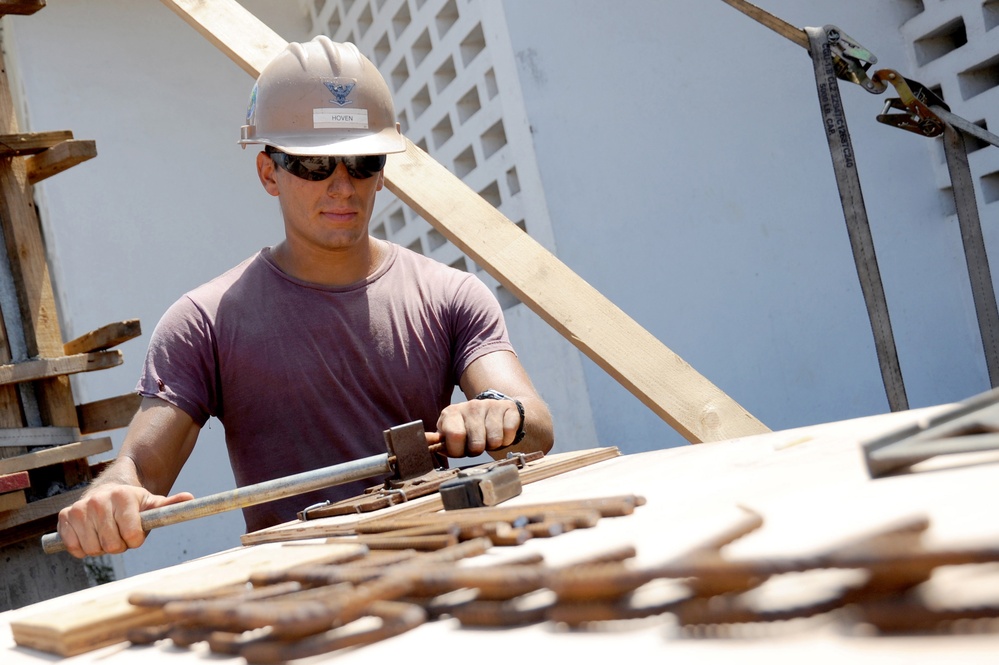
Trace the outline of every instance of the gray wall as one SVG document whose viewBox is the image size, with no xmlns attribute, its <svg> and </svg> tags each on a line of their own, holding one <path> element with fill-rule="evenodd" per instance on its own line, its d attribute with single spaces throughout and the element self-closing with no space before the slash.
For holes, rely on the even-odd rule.
<svg viewBox="0 0 999 665">
<path fill-rule="evenodd" d="M 888 408 L 819 114 L 813 74 L 806 52 L 723 3 L 694 0 L 604 2 L 597 0 L 504 0 L 559 257 L 697 369 L 774 430 L 884 412 Z M 960 399 L 989 388 L 955 219 L 942 214 L 951 205 L 934 185 L 932 141 L 876 123 L 887 95 L 875 96 L 846 83 L 842 89 L 910 403 L 914 407 Z M 879 56 L 880 64 L 906 73 L 912 70 L 898 30 L 908 3 L 772 0 L 765 8 L 796 26 L 836 24 Z M 589 361 L 585 370 L 600 439 L 625 437 L 628 450 L 652 449 L 683 440 Z M 994 205 L 982 225 L 997 222 Z"/>
</svg>

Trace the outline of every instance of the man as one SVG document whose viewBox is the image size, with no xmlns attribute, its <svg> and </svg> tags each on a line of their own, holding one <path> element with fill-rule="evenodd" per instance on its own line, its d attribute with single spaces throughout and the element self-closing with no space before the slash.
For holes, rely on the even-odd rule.
<svg viewBox="0 0 999 665">
<path fill-rule="evenodd" d="M 385 155 L 405 150 L 388 87 L 376 69 L 354 46 L 319 37 L 305 44 L 290 44 L 261 74 L 254 88 L 240 143 L 264 145 L 255 162 L 263 189 L 280 200 L 285 239 L 182 297 L 167 312 L 154 330 L 137 391 L 144 396 L 117 458 L 77 503 L 59 513 L 59 532 L 69 552 L 78 557 L 121 552 L 144 543 L 139 512 L 193 498 L 188 492 L 167 496 L 209 416 L 223 423 L 236 483 L 242 486 L 384 452 L 383 430 L 418 418 L 425 424 L 428 442 L 443 442 L 449 457 L 551 449 L 553 438 L 551 416 L 510 346 L 499 305 L 485 286 L 474 277 L 367 234 L 376 193 L 383 188 Z M 364 484 L 353 484 L 243 509 L 248 531 L 293 519 L 297 510 L 317 501 L 357 495 Z M 469 401 L 449 404 L 456 383 Z"/>
</svg>

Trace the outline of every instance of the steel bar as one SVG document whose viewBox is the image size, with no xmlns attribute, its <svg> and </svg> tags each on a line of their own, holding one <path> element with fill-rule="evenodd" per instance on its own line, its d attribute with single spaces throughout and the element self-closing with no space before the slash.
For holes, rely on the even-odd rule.
<svg viewBox="0 0 999 665">
<path fill-rule="evenodd" d="M 392 469 L 388 453 L 376 455 L 290 476 L 243 487 L 140 513 L 142 528 L 147 531 L 160 527 L 293 496 L 308 492 L 391 473 Z M 50 554 L 65 550 L 65 545 L 57 532 L 43 536 L 42 545 L 45 552 Z"/>
</svg>

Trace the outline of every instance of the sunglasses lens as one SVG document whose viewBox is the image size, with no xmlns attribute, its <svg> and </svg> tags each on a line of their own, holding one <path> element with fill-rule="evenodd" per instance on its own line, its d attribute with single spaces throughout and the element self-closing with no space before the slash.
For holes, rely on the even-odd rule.
<svg viewBox="0 0 999 665">
<path fill-rule="evenodd" d="M 350 176 L 357 179 L 367 179 L 383 169 L 386 161 L 386 155 L 373 155 L 340 157 L 324 156 L 298 156 L 276 151 L 271 151 L 270 155 L 277 165 L 299 178 L 314 181 L 321 181 L 330 177 L 334 172 L 338 163 L 343 162 Z"/>
<path fill-rule="evenodd" d="M 348 169 L 348 171 L 354 178 L 368 178 L 383 169 L 386 161 L 386 155 L 367 155 L 348 158 L 344 158 L 344 162 Z"/>
</svg>

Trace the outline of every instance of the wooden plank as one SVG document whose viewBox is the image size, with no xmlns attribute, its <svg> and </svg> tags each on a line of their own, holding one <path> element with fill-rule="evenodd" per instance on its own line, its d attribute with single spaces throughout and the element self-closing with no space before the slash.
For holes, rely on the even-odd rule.
<svg viewBox="0 0 999 665">
<path fill-rule="evenodd" d="M 68 427 L 45 427 L 29 428 L 16 428 L 0 429 L 0 448 L 19 447 L 32 447 L 62 445 L 79 441 L 81 432 L 76 428 Z"/>
<path fill-rule="evenodd" d="M 266 546 L 233 550 L 185 564 L 183 570 L 167 574 L 149 574 L 128 585 L 118 584 L 103 594 L 92 589 L 79 600 L 68 598 L 64 605 L 12 621 L 10 627 L 17 644 L 68 657 L 124 641 L 129 629 L 161 623 L 166 616 L 161 608 L 140 607 L 129 604 L 128 596 L 140 592 L 207 593 L 215 589 L 247 582 L 253 573 L 285 570 L 294 566 L 333 560 L 365 552 L 363 546 L 340 544 L 300 544 L 291 546 Z"/>
<path fill-rule="evenodd" d="M 26 158 L 26 171 L 28 182 L 33 185 L 45 179 L 69 169 L 74 166 L 97 156 L 96 142 L 92 140 L 67 140 L 39 154 Z"/>
<path fill-rule="evenodd" d="M 0 513 L 3 513 L 20 509 L 27 505 L 27 500 L 24 491 L 16 491 L 14 492 L 7 492 L 0 495 Z"/>
<path fill-rule="evenodd" d="M 162 0 L 166 5 L 253 78 L 286 46 L 287 42 L 265 24 L 233 0 L 215 0 L 209 3 L 202 0 Z"/>
<path fill-rule="evenodd" d="M 0 157 L 0 221 L 14 286 L 19 300 L 20 327 L 24 335 L 25 356 L 29 358 L 56 358 L 62 354 L 63 338 L 59 325 L 59 317 L 49 272 L 46 249 L 35 207 L 33 192 L 27 178 L 24 160 Z M 68 376 L 59 375 L 36 382 L 33 392 L 37 398 L 39 422 L 20 423 L 32 425 L 77 426 L 75 405 Z M 0 134 L 19 134 L 14 104 L 3 59 L 0 53 Z M 5 311 L 5 321 L 10 320 Z"/>
<path fill-rule="evenodd" d="M 770 431 L 762 423 L 684 361 L 487 202 L 419 148 L 408 141 L 407 153 L 390 156 L 385 172 L 388 187 L 484 269 L 645 404 L 691 442 L 721 440 Z"/>
<path fill-rule="evenodd" d="M 78 405 L 77 410 L 81 434 L 89 434 L 127 427 L 140 405 L 142 400 L 141 394 L 131 393 L 128 394 Z"/>
<path fill-rule="evenodd" d="M 28 503 L 20 509 L 8 513 L 0 514 L 0 533 L 25 525 L 40 519 L 56 515 L 59 511 L 73 503 L 80 498 L 85 490 L 83 488 L 65 492 L 51 497 Z"/>
<path fill-rule="evenodd" d="M 30 540 L 37 542 L 44 534 L 53 532 L 57 529 L 58 519 L 57 512 L 26 523 L 11 527 L 0 531 L 0 548 Z M 67 589 L 67 592 L 76 590 L 78 589 Z"/>
<path fill-rule="evenodd" d="M 67 130 L 58 131 L 10 134 L 0 135 L 0 157 L 10 157 L 24 155 L 33 155 L 44 151 L 58 144 L 73 138 L 72 132 Z"/>
<path fill-rule="evenodd" d="M 40 10 L 46 6 L 45 0 L 0 0 L 0 16 L 9 14 L 20 15 L 30 15 Z"/>
<path fill-rule="evenodd" d="M 6 493 L 24 489 L 30 487 L 31 483 L 29 475 L 25 470 L 18 472 L 0 475 L 0 493 Z"/>
<path fill-rule="evenodd" d="M 96 351 L 106 350 L 141 335 L 141 325 L 137 318 L 123 321 L 111 323 L 84 334 L 64 344 L 63 351 L 65 355 L 71 355 Z"/>
<path fill-rule="evenodd" d="M 565 337 L 691 442 L 713 441 L 769 432 L 768 428 L 639 325 L 431 157 L 407 140 L 407 152 L 390 155 L 384 172 L 387 187 Z M 207 3 L 191 0 L 162 0 L 254 78 L 287 42 L 232 0 Z"/>
<path fill-rule="evenodd" d="M 113 446 L 110 436 L 90 439 L 52 448 L 20 455 L 0 460 L 0 473 L 12 473 L 45 467 L 102 453 L 112 450 Z"/>
<path fill-rule="evenodd" d="M 123 361 L 120 351 L 112 350 L 52 358 L 43 358 L 5 365 L 0 365 L 0 385 L 17 383 L 104 369 L 120 365 Z"/>
</svg>

